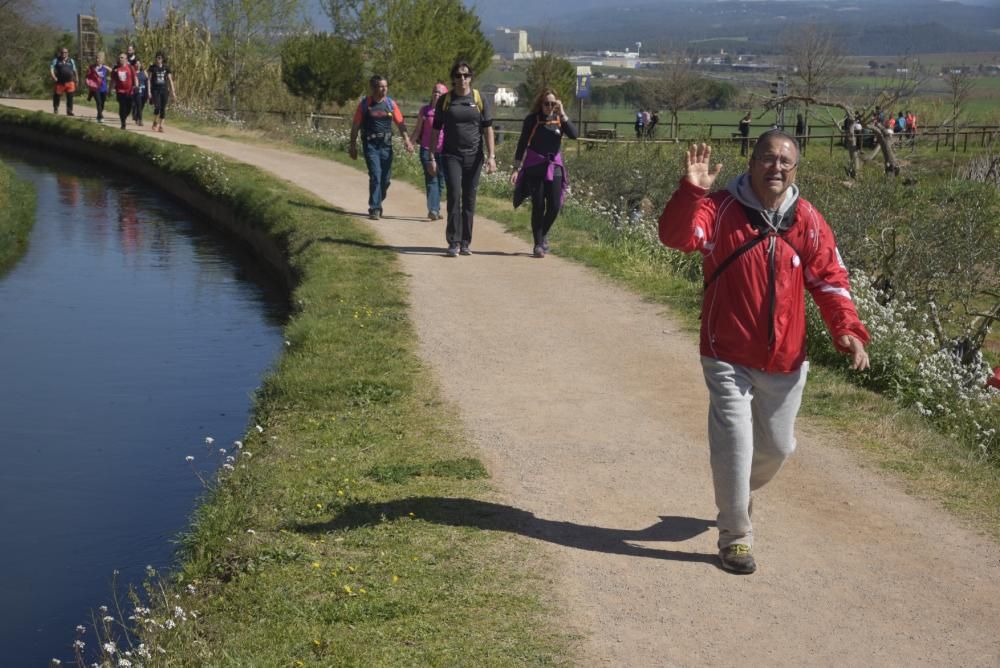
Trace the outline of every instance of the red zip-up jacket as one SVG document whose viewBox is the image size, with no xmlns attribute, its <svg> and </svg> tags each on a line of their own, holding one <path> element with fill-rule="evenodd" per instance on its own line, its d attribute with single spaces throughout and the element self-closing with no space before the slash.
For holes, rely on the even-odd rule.
<svg viewBox="0 0 1000 668">
<path fill-rule="evenodd" d="M 788 373 L 799 369 L 806 356 L 806 329 L 804 288 L 808 288 L 834 340 L 846 333 L 867 344 L 870 336 L 860 321 L 850 295 L 848 276 L 837 249 L 832 231 L 815 207 L 799 196 L 794 221 L 784 233 L 770 232 L 764 239 L 731 262 L 705 289 L 702 311 L 700 350 L 702 355 L 773 373 Z M 664 245 L 686 252 L 701 251 L 706 282 L 727 258 L 758 234 L 739 201 L 727 190 L 710 194 L 684 177 L 659 218 L 659 238 Z"/>
<path fill-rule="evenodd" d="M 110 79 L 113 83 L 116 94 L 131 95 L 134 89 L 138 84 L 136 72 L 132 65 L 117 65 L 111 70 Z"/>
</svg>

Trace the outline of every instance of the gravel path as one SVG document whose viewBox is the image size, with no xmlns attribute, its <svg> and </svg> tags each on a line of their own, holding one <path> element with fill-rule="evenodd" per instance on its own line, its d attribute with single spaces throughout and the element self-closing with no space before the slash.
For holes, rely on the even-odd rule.
<svg viewBox="0 0 1000 668">
<path fill-rule="evenodd" d="M 560 573 L 552 585 L 565 609 L 565 625 L 583 634 L 582 664 L 615 666 L 800 665 L 1000 666 L 1000 558 L 996 544 L 967 530 L 931 504 L 909 497 L 892 481 L 859 466 L 850 454 L 832 444 L 837 435 L 800 430 L 800 449 L 777 479 L 754 498 L 759 572 L 749 577 L 732 576 L 715 567 L 714 509 L 705 436 L 707 398 L 692 336 L 682 334 L 670 315 L 578 265 L 555 257 L 531 259 L 530 246 L 483 217 L 476 221 L 472 257 L 445 258 L 443 222 L 426 222 L 423 193 L 397 180 L 390 190 L 383 220 L 371 224 L 407 274 L 420 355 L 435 374 L 447 400 L 455 406 L 510 508 L 512 529 L 541 541 Z M 367 176 L 358 170 L 320 159 L 168 129 L 156 138 L 193 144 L 266 169 L 307 189 L 346 212 L 366 212 Z M 18 104 L 44 110 L 47 102 Z"/>
</svg>

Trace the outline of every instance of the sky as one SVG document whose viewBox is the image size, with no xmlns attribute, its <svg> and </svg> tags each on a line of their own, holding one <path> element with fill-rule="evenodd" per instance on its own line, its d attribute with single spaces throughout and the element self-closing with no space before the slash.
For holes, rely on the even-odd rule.
<svg viewBox="0 0 1000 668">
<path fill-rule="evenodd" d="M 132 25 L 129 10 L 129 0 L 36 0 L 44 18 L 57 26 L 66 30 L 75 31 L 76 15 L 80 13 L 89 14 L 95 9 L 105 31 L 111 31 Z M 466 5 L 478 7 L 477 11 L 482 18 L 484 32 L 489 34 L 498 26 L 530 28 L 531 16 L 538 17 L 539 6 L 537 0 L 466 0 Z M 604 5 L 611 7 L 620 7 L 623 0 L 547 0 L 543 6 L 545 11 L 551 13 L 578 12 L 584 9 Z M 329 21 L 321 9 L 319 0 L 303 0 L 309 17 L 318 30 L 330 29 Z M 1000 0 L 963 0 L 963 4 L 1000 7 Z M 153 0 L 153 14 L 169 4 L 164 0 Z M 646 4 L 656 0 L 624 0 L 629 4 Z"/>
</svg>

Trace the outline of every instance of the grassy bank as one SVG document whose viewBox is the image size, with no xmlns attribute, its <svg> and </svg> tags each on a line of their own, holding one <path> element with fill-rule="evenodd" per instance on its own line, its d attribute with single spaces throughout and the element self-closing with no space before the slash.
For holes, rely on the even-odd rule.
<svg viewBox="0 0 1000 668">
<path fill-rule="evenodd" d="M 10 168 L 0 162 L 0 276 L 11 267 L 27 248 L 29 235 L 35 218 L 36 195 L 32 187 L 18 178 Z"/>
<path fill-rule="evenodd" d="M 62 147 L 80 146 L 90 155 L 126 155 L 137 164 L 156 165 L 152 176 L 208 196 L 255 236 L 263 235 L 282 252 L 288 275 L 295 277 L 292 300 L 297 309 L 286 328 L 286 351 L 255 397 L 254 420 L 241 444 L 222 444 L 218 480 L 212 480 L 183 540 L 176 572 L 163 585 L 154 575 L 141 605 L 111 606 L 108 615 L 138 629 L 138 639 L 129 651 L 148 665 L 286 666 L 461 665 L 548 665 L 566 663 L 570 638 L 553 630 L 554 608 L 546 599 L 546 568 L 532 546 L 516 537 L 517 510 L 493 503 L 487 473 L 470 450 L 451 407 L 442 402 L 430 376 L 415 356 L 415 334 L 408 319 L 404 279 L 393 256 L 366 230 L 314 198 L 252 168 L 133 134 L 42 115 L 2 111 L 0 127 L 16 127 L 19 135 L 57 136 Z M 96 624 L 101 640 L 121 627 L 111 621 Z M 78 638 L 91 650 L 98 640 L 90 630 Z M 118 652 L 128 647 L 120 634 Z"/>
</svg>

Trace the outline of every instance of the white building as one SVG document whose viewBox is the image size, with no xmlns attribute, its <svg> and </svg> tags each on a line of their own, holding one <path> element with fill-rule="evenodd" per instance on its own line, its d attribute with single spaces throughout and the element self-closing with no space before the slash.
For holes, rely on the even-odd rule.
<svg viewBox="0 0 1000 668">
<path fill-rule="evenodd" d="M 517 93 L 514 89 L 502 86 L 498 86 L 490 84 L 481 88 L 481 93 L 489 99 L 494 107 L 516 107 L 519 97 Z"/>
<path fill-rule="evenodd" d="M 514 30 L 507 28 L 497 28 L 491 41 L 494 48 L 495 53 L 502 58 L 509 60 L 514 60 L 529 59 L 533 57 L 533 50 L 528 42 L 528 35 L 526 30 Z"/>
</svg>

